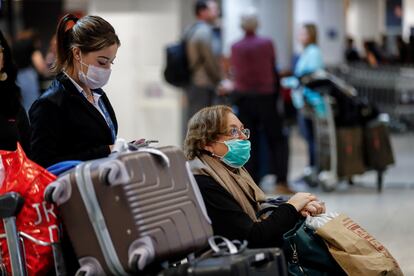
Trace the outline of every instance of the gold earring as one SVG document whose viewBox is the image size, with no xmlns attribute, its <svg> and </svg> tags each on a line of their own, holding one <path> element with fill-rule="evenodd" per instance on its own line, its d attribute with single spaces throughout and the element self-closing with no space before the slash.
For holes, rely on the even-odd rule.
<svg viewBox="0 0 414 276">
<path fill-rule="evenodd" d="M 0 81 L 4 81 L 7 80 L 8 76 L 6 72 L 2 72 L 1 74 L 0 72 Z"/>
</svg>

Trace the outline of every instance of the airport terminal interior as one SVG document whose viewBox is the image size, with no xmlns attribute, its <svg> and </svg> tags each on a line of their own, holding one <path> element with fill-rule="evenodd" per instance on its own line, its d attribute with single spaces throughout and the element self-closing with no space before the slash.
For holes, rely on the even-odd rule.
<svg viewBox="0 0 414 276">
<path fill-rule="evenodd" d="M 240 20 L 244 14 L 253 15 L 258 23 L 256 34 L 268 38 L 273 43 L 275 68 L 281 80 L 294 74 L 295 66 L 304 50 L 300 37 L 304 24 L 311 24 L 317 28 L 317 44 L 322 55 L 324 72 L 331 76 L 337 86 L 366 106 L 374 108 L 386 136 L 389 152 L 379 157 L 370 156 L 371 153 L 360 154 L 360 158 L 370 159 L 391 160 L 378 170 L 365 167 L 355 173 L 341 176 L 338 171 L 343 164 L 343 155 L 353 150 L 362 151 L 378 142 L 375 138 L 370 145 L 359 145 L 352 149 L 345 147 L 341 153 L 341 144 L 355 137 L 356 130 L 342 136 L 334 121 L 318 117 L 318 104 L 314 104 L 314 124 L 318 129 L 314 134 L 319 158 L 328 158 L 328 173 L 322 174 L 324 168 L 310 169 L 308 147 L 299 122 L 304 109 L 294 107 L 293 88 L 288 85 L 278 85 L 278 102 L 284 121 L 281 127 L 288 142 L 288 163 L 287 188 L 297 192 L 312 193 L 325 203 L 327 212 L 346 213 L 385 246 L 398 262 L 404 275 L 414 275 L 414 215 L 414 98 L 414 0 L 217 0 L 218 15 L 212 26 L 215 42 L 214 47 L 222 77 L 214 103 L 230 105 L 237 116 L 238 108 L 232 101 L 233 75 L 232 46 L 245 36 Z M 77 16 L 98 15 L 113 25 L 121 43 L 111 67 L 112 73 L 109 81 L 103 88 L 111 103 L 117 117 L 118 129 L 117 137 L 130 141 L 142 139 L 157 140 L 156 147 L 172 145 L 183 148 L 191 103 L 186 90 L 172 85 L 163 78 L 166 64 L 166 47 L 179 41 L 196 20 L 193 0 L 0 0 L 0 29 L 13 50 L 13 44 L 30 35 L 36 38 L 36 48 L 46 63 L 42 73 L 37 69 L 39 76 L 37 97 L 47 89 L 54 77 L 48 70 L 56 57 L 54 34 L 59 21 L 67 12 Z M 260 140 L 258 182 L 268 196 L 276 194 L 277 177 L 271 172 L 264 127 L 259 129 Z M 319 97 L 325 104 L 324 115 L 335 119 L 339 112 L 330 108 L 331 98 Z M 220 88 L 227 91 L 222 95 Z"/>
</svg>

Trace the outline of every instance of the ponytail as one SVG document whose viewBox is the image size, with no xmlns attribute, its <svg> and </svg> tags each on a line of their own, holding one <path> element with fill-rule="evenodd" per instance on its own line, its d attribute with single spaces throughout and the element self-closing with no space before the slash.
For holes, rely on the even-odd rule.
<svg viewBox="0 0 414 276">
<path fill-rule="evenodd" d="M 73 57 L 71 50 L 72 35 L 72 29 L 73 25 L 68 27 L 68 23 L 72 20 L 75 25 L 79 18 L 71 14 L 66 14 L 59 22 L 57 27 L 56 34 L 56 39 L 57 57 L 53 69 L 57 73 L 61 72 L 67 64 L 71 64 Z"/>
</svg>

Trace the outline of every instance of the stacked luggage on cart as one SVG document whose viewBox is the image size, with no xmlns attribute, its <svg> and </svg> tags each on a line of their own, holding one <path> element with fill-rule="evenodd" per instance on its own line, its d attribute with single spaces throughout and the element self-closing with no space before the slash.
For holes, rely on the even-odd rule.
<svg viewBox="0 0 414 276">
<path fill-rule="evenodd" d="M 257 275 L 287 275 L 286 265 L 282 251 L 276 248 L 249 250 L 244 242 L 236 243 L 212 236 L 211 223 L 206 211 L 200 192 L 182 151 L 174 147 L 153 148 L 149 147 L 138 148 L 133 145 L 121 141 L 115 145 L 116 152 L 106 158 L 83 162 L 63 173 L 44 189 L 44 200 L 57 206 L 57 213 L 62 222 L 63 250 L 53 250 L 56 256 L 55 271 L 57 275 Z M 0 211 L 6 230 L 1 242 L 8 242 L 10 262 L 2 275 L 32 275 L 26 268 L 25 244 L 30 243 L 16 226 L 16 222 L 27 219 L 19 216 L 19 212 L 25 201 L 15 193 L 7 193 L 0 198 Z M 75 271 L 68 253 L 68 248 L 75 258 Z M 209 249 L 209 243 L 213 253 L 200 255 Z M 45 242 L 45 246 L 54 246 Z"/>
<path fill-rule="evenodd" d="M 302 86 L 312 90 L 318 92 L 323 102 L 324 111 L 322 115 L 310 109 L 314 127 L 316 154 L 317 174 L 313 180 L 319 184 L 327 191 L 333 191 L 340 180 L 347 180 L 352 184 L 352 177 L 370 170 L 377 171 L 378 192 L 382 190 L 384 170 L 395 162 L 388 130 L 388 114 L 381 114 L 374 105 L 359 98 L 355 89 L 333 75 L 325 71 L 320 71 L 305 76 L 299 80 Z"/>
</svg>

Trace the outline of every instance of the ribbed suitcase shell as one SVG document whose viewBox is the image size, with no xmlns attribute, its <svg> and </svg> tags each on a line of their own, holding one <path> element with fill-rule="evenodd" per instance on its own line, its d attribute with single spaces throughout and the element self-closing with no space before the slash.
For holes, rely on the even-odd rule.
<svg viewBox="0 0 414 276">
<path fill-rule="evenodd" d="M 120 261 L 125 270 L 129 273 L 134 272 L 128 266 L 128 248 L 136 240 L 142 237 L 150 237 L 155 246 L 155 261 L 159 261 L 182 257 L 206 245 L 208 237 L 212 235 L 212 230 L 198 189 L 194 189 L 189 176 L 184 155 L 178 148 L 172 147 L 159 148 L 170 159 L 170 167 L 166 167 L 156 156 L 145 152 L 135 152 L 123 153 L 109 159 L 115 158 L 126 164 L 131 179 L 130 183 L 114 186 L 106 185 L 96 167 L 106 159 L 92 161 L 90 173 L 98 201 L 113 243 Z M 107 265 L 77 186 L 75 173 L 73 171 L 70 176 L 72 187 L 71 199 L 60 206 L 60 213 L 78 259 L 86 257 L 93 257 L 98 260 L 107 275 L 113 274 Z"/>
</svg>

